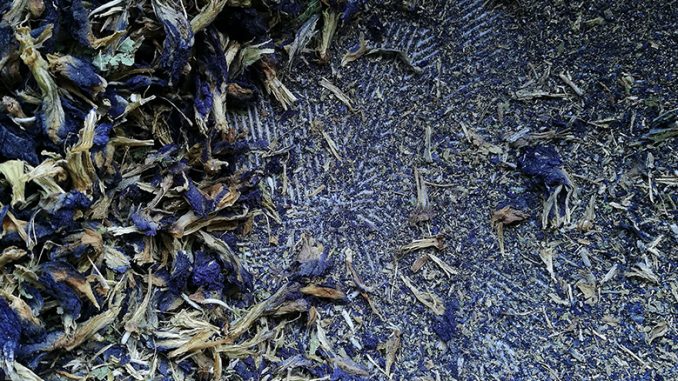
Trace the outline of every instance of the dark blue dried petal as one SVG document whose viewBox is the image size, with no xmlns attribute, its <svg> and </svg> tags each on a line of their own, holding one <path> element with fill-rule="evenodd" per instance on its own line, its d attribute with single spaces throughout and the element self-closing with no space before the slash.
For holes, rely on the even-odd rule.
<svg viewBox="0 0 678 381">
<path fill-rule="evenodd" d="M 126 346 L 119 344 L 117 344 L 110 347 L 104 351 L 103 356 L 104 361 L 109 362 L 111 359 L 113 357 L 117 359 L 120 365 L 125 365 L 130 362 L 131 357 L 130 356 Z"/>
<path fill-rule="evenodd" d="M 198 42 L 197 47 L 198 59 L 201 65 L 205 68 L 199 72 L 206 77 L 206 82 L 210 81 L 218 88 L 229 79 L 229 68 L 225 56 L 224 48 L 214 25 L 211 25 L 202 36 L 204 36 Z"/>
<path fill-rule="evenodd" d="M 84 46 L 90 47 L 89 36 L 89 32 L 92 30 L 89 22 L 89 16 L 90 10 L 85 8 L 82 0 L 72 0 L 69 17 L 71 18 L 69 28 L 71 33 L 77 40 L 80 43 Z"/>
<path fill-rule="evenodd" d="M 108 144 L 110 137 L 110 133 L 112 129 L 112 124 L 105 122 L 97 125 L 95 128 L 93 143 L 95 147 L 104 147 Z"/>
<path fill-rule="evenodd" d="M 563 161 L 556 149 L 552 146 L 534 146 L 524 148 L 522 153 L 518 160 L 518 167 L 524 174 L 533 178 L 547 187 L 552 188 L 561 185 L 569 185 L 569 181 L 562 169 Z"/>
<path fill-rule="evenodd" d="M 71 191 L 60 196 L 60 204 L 62 209 L 87 209 L 92 205 L 92 201 L 83 193 L 78 191 Z"/>
<path fill-rule="evenodd" d="M 175 257 L 169 282 L 168 286 L 171 292 L 178 295 L 186 289 L 188 279 L 191 274 L 191 262 L 187 253 L 183 251 L 179 251 Z"/>
<path fill-rule="evenodd" d="M 188 188 L 184 194 L 186 200 L 196 214 L 201 217 L 205 217 L 211 210 L 211 203 L 199 190 L 190 179 L 188 183 Z"/>
<path fill-rule="evenodd" d="M 242 266 L 236 268 L 236 264 L 228 262 L 224 262 L 224 268 L 227 273 L 226 279 L 228 284 L 235 286 L 238 290 L 243 291 L 251 290 L 253 287 L 253 278 L 251 274 L 247 269 Z"/>
<path fill-rule="evenodd" d="M 111 118 L 115 119 L 122 115 L 125 111 L 128 104 L 127 100 L 121 96 L 117 94 L 113 88 L 109 86 L 106 91 L 105 97 L 111 105 L 108 111 Z"/>
<path fill-rule="evenodd" d="M 153 236 L 157 235 L 158 230 L 160 227 L 158 223 L 149 219 L 144 217 L 137 213 L 133 213 L 131 216 L 131 219 L 135 227 L 142 233 L 147 236 Z"/>
<path fill-rule="evenodd" d="M 40 163 L 37 153 L 36 144 L 34 139 L 24 132 L 13 127 L 0 125 L 0 158 L 9 159 L 18 159 L 23 160 L 34 166 Z"/>
<path fill-rule="evenodd" d="M 144 90 L 151 86 L 156 86 L 165 87 L 169 83 L 165 80 L 155 77 L 143 75 L 135 75 L 130 78 L 125 82 L 125 86 L 127 90 L 133 91 L 137 91 Z"/>
<path fill-rule="evenodd" d="M 72 102 L 68 97 L 60 97 L 61 102 L 64 112 L 65 119 L 63 123 L 56 132 L 63 145 L 71 145 L 77 142 L 79 132 L 82 128 L 84 120 L 89 110 L 84 108 L 84 103 Z M 47 123 L 47 119 L 41 118 L 41 123 Z M 43 128 L 46 129 L 49 124 L 43 124 Z M 44 106 L 47 103 L 43 103 Z"/>
<path fill-rule="evenodd" d="M 32 286 L 27 284 L 23 284 L 23 294 L 31 296 L 25 300 L 25 301 L 30 307 L 35 316 L 37 315 L 44 305 L 44 299 L 38 289 Z"/>
<path fill-rule="evenodd" d="M 209 84 L 205 82 L 201 82 L 197 76 L 196 78 L 196 92 L 194 102 L 195 107 L 201 117 L 207 117 L 212 107 L 213 103 L 213 99 Z"/>
<path fill-rule="evenodd" d="M 66 229 L 70 227 L 75 223 L 74 218 L 76 210 L 81 210 L 89 208 L 92 204 L 92 202 L 85 194 L 74 190 L 60 195 L 55 207 L 47 211 L 50 213 L 50 217 L 47 221 L 54 230 Z"/>
<path fill-rule="evenodd" d="M 12 52 L 17 50 L 18 44 L 14 36 L 14 31 L 12 27 L 4 21 L 0 21 L 0 60 L 5 57 Z M 10 5 L 10 2 L 7 2 L 6 5 Z M 0 13 L 0 14 L 4 14 L 4 11 Z"/>
<path fill-rule="evenodd" d="M 27 358 L 31 359 L 31 361 L 35 359 L 40 359 L 40 355 L 36 356 L 35 354 L 39 352 L 45 352 L 53 350 L 57 341 L 64 337 L 64 332 L 60 331 L 52 331 L 43 336 L 37 341 L 29 343 L 22 343 L 17 353 L 17 357 L 22 359 Z"/>
<path fill-rule="evenodd" d="M 214 256 L 202 251 L 195 252 L 195 261 L 192 274 L 191 281 L 194 286 L 203 288 L 207 291 L 215 291 L 220 292 L 224 286 L 224 276 L 222 272 L 222 267 L 219 261 Z"/>
<path fill-rule="evenodd" d="M 442 340 L 446 342 L 450 341 L 454 336 L 458 335 L 457 324 L 457 313 L 459 309 L 459 304 L 457 300 L 452 300 L 445 304 L 445 311 L 443 315 L 436 318 L 432 325 L 432 329 L 438 336 Z"/>
<path fill-rule="evenodd" d="M 16 351 L 19 345 L 19 341 L 21 334 L 21 325 L 18 317 L 15 312 L 5 300 L 6 299 L 0 297 L 0 363 L 12 363 L 14 359 Z"/>
<path fill-rule="evenodd" d="M 171 311 L 177 308 L 184 301 L 173 292 L 169 290 L 165 290 L 158 293 L 155 299 L 154 304 L 158 310 L 164 312 Z"/>
<path fill-rule="evenodd" d="M 349 22 L 357 13 L 361 11 L 366 0 L 349 0 L 345 6 L 341 18 L 342 22 L 345 23 Z"/>
</svg>

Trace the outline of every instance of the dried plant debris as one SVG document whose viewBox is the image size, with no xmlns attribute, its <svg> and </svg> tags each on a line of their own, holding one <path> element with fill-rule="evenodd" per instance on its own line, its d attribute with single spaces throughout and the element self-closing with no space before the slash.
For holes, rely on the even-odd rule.
<svg viewBox="0 0 678 381">
<path fill-rule="evenodd" d="M 497 235 L 500 251 L 502 255 L 505 253 L 504 244 L 504 226 L 507 226 L 517 224 L 523 221 L 529 217 L 529 214 L 523 212 L 515 209 L 510 206 L 506 206 L 495 211 L 492 215 L 491 222 L 497 231 Z"/>
<path fill-rule="evenodd" d="M 400 253 L 404 254 L 428 248 L 430 247 L 435 248 L 438 250 L 443 250 L 445 247 L 444 240 L 444 236 L 440 236 L 432 237 L 413 240 L 413 241 L 400 247 Z"/>
<path fill-rule="evenodd" d="M 436 295 L 430 292 L 425 292 L 418 289 L 407 276 L 401 275 L 400 277 L 403 282 L 411 291 L 419 302 L 428 308 L 436 315 L 443 315 L 445 312 L 445 308 L 441 299 Z"/>
<path fill-rule="evenodd" d="M 310 13 L 300 22 L 285 11 L 287 4 L 236 0 L 53 1 L 19 0 L 0 5 L 0 220 L 0 378 L 14 380 L 69 379 L 232 379 L 253 379 L 247 372 L 265 372 L 252 364 L 274 363 L 275 351 L 261 349 L 277 342 L 292 329 L 287 319 L 312 315 L 316 305 L 349 302 L 342 286 L 324 277 L 333 264 L 327 249 L 305 234 L 299 243 L 297 258 L 287 276 L 269 289 L 255 289 L 248 262 L 239 250 L 238 241 L 250 232 L 253 219 L 264 214 L 279 222 L 280 218 L 266 187 L 259 183 L 265 172 L 249 164 L 247 154 L 253 149 L 266 149 L 268 142 L 249 143 L 226 119 L 226 110 L 249 107 L 264 91 L 284 108 L 292 107 L 298 97 L 284 85 L 279 71 L 288 70 L 314 46 L 320 63 L 329 63 L 333 39 L 350 20 L 361 4 L 303 1 Z M 347 354 L 322 352 L 293 367 L 298 377 L 343 372 L 367 377 L 372 371 L 354 363 Z M 325 78 L 322 83 L 346 103 L 351 100 Z M 371 292 L 352 267 L 355 284 L 365 292 Z M 286 51 L 280 42 L 294 36 Z"/>
<path fill-rule="evenodd" d="M 523 148 L 518 160 L 518 169 L 531 179 L 534 185 L 544 190 L 544 201 L 541 222 L 544 229 L 551 227 L 559 227 L 570 222 L 571 218 L 571 199 L 575 191 L 575 187 L 563 166 L 564 164 L 562 158 L 553 146 L 532 146 Z"/>
<path fill-rule="evenodd" d="M 649 131 L 641 137 L 642 140 L 650 142 L 654 144 L 658 144 L 672 139 L 678 137 L 678 108 L 667 111 L 660 115 L 651 122 Z"/>
<path fill-rule="evenodd" d="M 429 199 L 427 185 L 423 175 L 419 170 L 415 168 L 414 173 L 416 188 L 416 205 L 410 216 L 410 222 L 414 224 L 422 222 L 429 221 L 434 215 Z"/>
<path fill-rule="evenodd" d="M 0 2 L 0 380 L 271 380 L 608 380 L 677 380 L 676 327 L 678 288 L 676 273 L 676 152 L 675 7 L 661 2 L 474 1 L 258 0 L 16 0 Z"/>
<path fill-rule="evenodd" d="M 389 58 L 396 58 L 413 72 L 418 74 L 422 72 L 423 69 L 413 64 L 407 52 L 396 49 L 377 47 L 369 47 L 369 41 L 365 40 L 364 35 L 361 35 L 357 47 L 345 53 L 340 65 L 345 66 L 354 61 L 355 61 L 364 56 L 379 56 Z"/>
<path fill-rule="evenodd" d="M 384 371 L 387 376 L 390 377 L 392 372 L 392 368 L 395 363 L 396 359 L 397 352 L 399 351 L 401 344 L 401 330 L 395 328 L 386 343 L 384 343 L 383 348 L 386 354 L 386 362 Z"/>
</svg>

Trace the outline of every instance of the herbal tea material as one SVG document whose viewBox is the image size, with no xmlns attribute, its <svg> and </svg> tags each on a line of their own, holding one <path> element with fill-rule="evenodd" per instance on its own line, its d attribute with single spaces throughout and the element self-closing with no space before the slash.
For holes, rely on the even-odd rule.
<svg viewBox="0 0 678 381">
<path fill-rule="evenodd" d="M 266 95 L 287 110 L 299 97 L 287 88 L 278 74 L 303 56 L 328 63 L 335 34 L 361 9 L 361 3 L 263 2 L 224 0 L 61 1 L 19 0 L 0 4 L 0 75 L 2 100 L 0 118 L 0 302 L 0 375 L 13 380 L 68 378 L 121 379 L 193 379 L 209 373 L 215 379 L 226 377 L 241 358 L 253 358 L 257 347 L 282 334 L 284 325 L 266 325 L 267 317 L 310 313 L 316 297 L 343 302 L 346 296 L 339 288 L 322 283 L 328 266 L 326 250 L 318 249 L 312 238 L 304 238 L 297 268 L 273 290 L 254 289 L 249 265 L 238 249 L 238 240 L 247 234 L 256 215 L 279 220 L 278 213 L 262 183 L 263 169 L 246 163 L 247 151 L 266 148 L 267 141 L 252 145 L 225 117 L 226 112 L 247 107 Z M 289 36 L 296 36 L 292 45 L 284 43 Z"/>
<path fill-rule="evenodd" d="M 671 2 L 492 0 L 6 0 L 0 8 L 0 380 L 290 381 L 295 380 L 671 380 L 678 379 L 677 354 L 678 279 L 676 270 L 678 157 L 678 83 L 675 77 L 675 8 Z"/>
</svg>

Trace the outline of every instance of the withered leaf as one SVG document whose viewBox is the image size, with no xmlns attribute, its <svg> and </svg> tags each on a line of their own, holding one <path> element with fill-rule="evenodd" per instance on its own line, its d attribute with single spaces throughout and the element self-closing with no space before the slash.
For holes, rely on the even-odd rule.
<svg viewBox="0 0 678 381">
<path fill-rule="evenodd" d="M 445 313 L 445 309 L 444 304 L 440 298 L 430 292 L 423 292 L 414 286 L 409 278 L 401 274 L 401 279 L 405 284 L 413 293 L 418 301 L 422 303 L 437 315 L 442 315 Z"/>
<path fill-rule="evenodd" d="M 387 376 L 390 376 L 393 365 L 395 363 L 397 354 L 400 349 L 401 345 L 401 331 L 396 328 L 392 332 L 384 346 L 385 356 L 386 354 L 385 372 Z"/>
<path fill-rule="evenodd" d="M 492 216 L 492 223 L 495 225 L 500 223 L 504 225 L 510 225 L 518 223 L 523 221 L 529 217 L 529 214 L 515 209 L 510 206 L 506 206 L 501 209 L 495 211 Z"/>
<path fill-rule="evenodd" d="M 342 300 L 346 298 L 346 295 L 340 290 L 328 287 L 324 287 L 313 284 L 310 284 L 300 289 L 303 294 L 309 295 L 317 297 L 338 300 Z"/>
</svg>

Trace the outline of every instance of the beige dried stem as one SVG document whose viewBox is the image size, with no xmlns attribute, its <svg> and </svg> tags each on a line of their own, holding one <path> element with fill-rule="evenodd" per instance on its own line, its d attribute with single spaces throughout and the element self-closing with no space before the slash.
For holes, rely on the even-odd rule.
<svg viewBox="0 0 678 381">
<path fill-rule="evenodd" d="M 359 48 L 354 51 L 350 51 L 345 54 L 342 59 L 341 64 L 342 67 L 346 66 L 349 63 L 354 61 L 358 59 L 367 53 L 368 49 L 367 45 L 367 41 L 366 41 L 363 33 L 361 33 L 359 39 Z"/>
<path fill-rule="evenodd" d="M 554 248 L 550 247 L 547 247 L 540 250 L 539 254 L 540 258 L 545 265 L 548 272 L 552 280 L 557 284 L 557 280 L 555 274 L 553 261 L 554 255 Z"/>
<path fill-rule="evenodd" d="M 410 223 L 417 223 L 431 220 L 433 215 L 429 201 L 426 182 L 419 170 L 415 168 L 414 173 L 416 185 L 417 197 L 415 209 L 410 216 Z"/>
<path fill-rule="evenodd" d="M 289 285 L 285 285 L 269 298 L 251 307 L 241 318 L 234 322 L 225 337 L 217 340 L 209 340 L 209 337 L 202 337 L 199 339 L 194 339 L 169 353 L 169 357 L 172 358 L 196 351 L 218 347 L 222 348 L 232 346 L 235 341 L 252 327 L 258 319 L 267 314 L 274 311 L 284 302 L 287 295 L 296 288 Z"/>
<path fill-rule="evenodd" d="M 346 258 L 345 261 L 347 270 L 351 274 L 353 281 L 358 289 L 366 293 L 374 292 L 374 288 L 367 286 L 359 275 L 353 264 L 353 257 L 354 253 L 352 249 L 346 248 L 344 252 Z"/>
<path fill-rule="evenodd" d="M 554 228 L 558 228 L 571 222 L 571 215 L 572 211 L 570 207 L 570 200 L 576 191 L 576 187 L 565 170 L 561 169 L 562 174 L 565 178 L 565 183 L 557 186 L 551 193 L 549 197 L 544 201 L 541 219 L 543 229 L 546 229 L 550 226 Z M 564 209 L 561 212 L 559 204 L 563 192 L 565 192 L 563 205 Z M 553 219 L 549 218 L 553 215 Z"/>
<path fill-rule="evenodd" d="M 328 90 L 334 94 L 336 98 L 346 105 L 352 112 L 356 110 L 353 108 L 351 99 L 340 89 L 325 78 L 323 77 L 320 82 L 320 85 Z"/>
<path fill-rule="evenodd" d="M 84 126 L 80 131 L 80 138 L 77 144 L 67 150 L 66 155 L 66 168 L 76 189 L 84 193 L 91 193 L 93 184 L 97 176 L 90 152 L 93 145 L 94 134 L 97 117 L 96 111 L 92 109 L 85 118 Z"/>
<path fill-rule="evenodd" d="M 593 194 L 590 199 L 584 214 L 577 224 L 577 229 L 583 232 L 588 232 L 593 229 L 595 217 L 595 206 L 596 196 L 597 195 Z"/>
<path fill-rule="evenodd" d="M 277 74 L 273 66 L 264 60 L 261 60 L 261 68 L 264 75 L 264 87 L 267 93 L 274 96 L 275 99 L 280 103 L 284 110 L 286 110 L 294 103 L 298 100 L 290 90 L 278 79 Z"/>
<path fill-rule="evenodd" d="M 400 247 L 400 253 L 404 254 L 432 247 L 438 250 L 442 250 L 445 248 L 444 241 L 444 236 L 440 235 L 438 236 L 425 238 L 413 240 L 412 242 L 407 244 Z"/>
<path fill-rule="evenodd" d="M 75 349 L 96 333 L 114 322 L 117 316 L 120 311 L 120 307 L 114 307 L 98 315 L 93 316 L 88 320 L 80 324 L 73 334 L 72 336 L 65 336 L 56 343 L 56 348 L 62 348 L 68 351 Z"/>
<path fill-rule="evenodd" d="M 308 44 L 315 35 L 316 33 L 315 29 L 316 25 L 319 20 L 319 16 L 316 14 L 310 17 L 298 30 L 292 43 L 284 47 L 288 53 L 287 71 L 292 67 L 294 61 L 298 54 L 302 53 Z"/>
<path fill-rule="evenodd" d="M 52 158 L 48 158 L 34 168 L 29 165 L 25 165 L 28 171 L 25 175 L 26 182 L 33 182 L 39 186 L 42 198 L 47 199 L 51 198 L 53 195 L 66 193 L 57 182 L 56 179 L 63 175 L 65 172 L 62 166 L 67 162 L 64 160 L 56 160 Z"/>
</svg>

